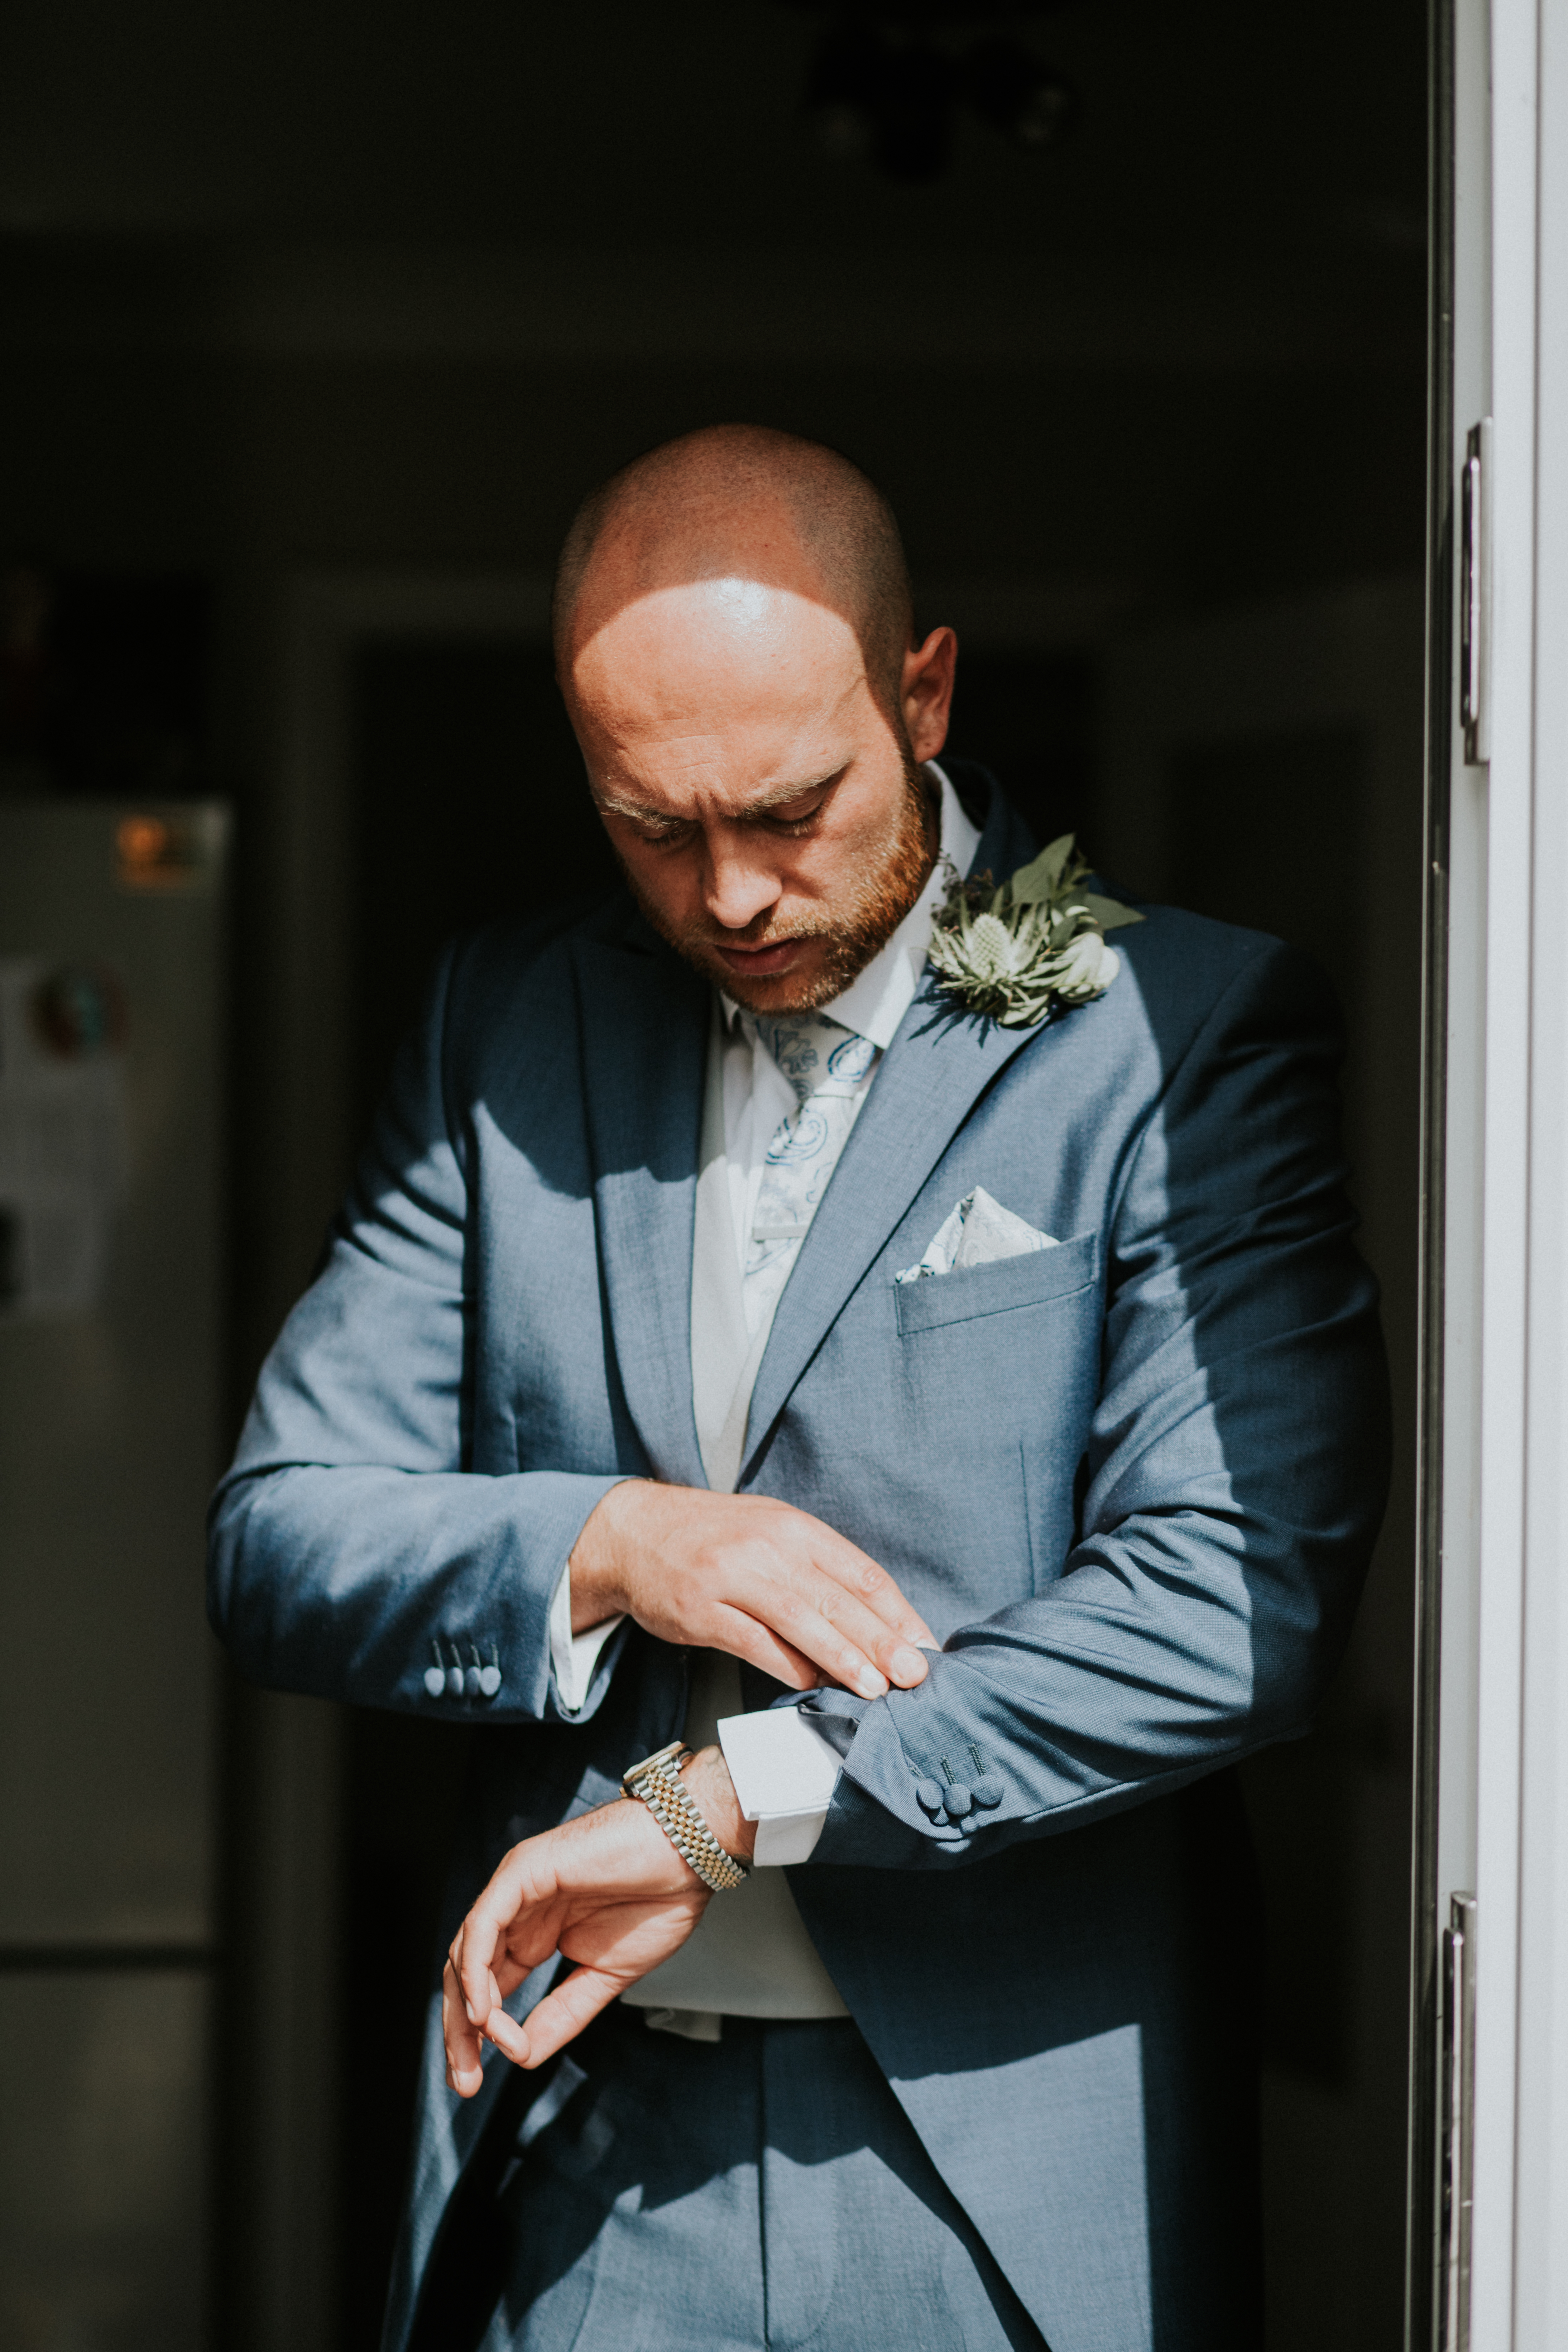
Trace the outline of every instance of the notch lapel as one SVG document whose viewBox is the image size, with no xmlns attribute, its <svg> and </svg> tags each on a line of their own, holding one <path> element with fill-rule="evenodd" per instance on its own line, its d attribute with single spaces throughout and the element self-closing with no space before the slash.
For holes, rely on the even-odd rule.
<svg viewBox="0 0 1568 2352">
<path fill-rule="evenodd" d="M 690 1346 L 690 1305 L 696 1181 L 709 1015 L 708 985 L 667 949 L 637 945 L 635 933 L 627 944 L 579 939 L 574 944 L 587 1113 L 600 1253 L 616 1363 L 629 1412 L 658 1476 L 681 1485 L 705 1486 L 694 1418 Z"/>
<path fill-rule="evenodd" d="M 879 1069 L 781 1297 L 752 1395 L 742 1480 L 742 1486 L 783 1407 L 842 1307 L 930 1177 L 978 1099 L 1016 1055 L 1048 1032 L 1006 1029 L 958 1013 L 939 995 L 928 972 Z M 967 774 L 992 795 L 986 819 L 970 871 L 1004 877 L 1034 854 L 1035 843 L 986 771 L 970 768 Z"/>
<path fill-rule="evenodd" d="M 978 1098 L 1013 1058 L 1044 1033 L 989 1027 L 983 1035 L 973 1020 L 958 1019 L 922 985 L 879 1069 L 782 1294 L 751 1403 L 742 1486 L 779 1413 L 839 1312 L 942 1158 Z"/>
</svg>

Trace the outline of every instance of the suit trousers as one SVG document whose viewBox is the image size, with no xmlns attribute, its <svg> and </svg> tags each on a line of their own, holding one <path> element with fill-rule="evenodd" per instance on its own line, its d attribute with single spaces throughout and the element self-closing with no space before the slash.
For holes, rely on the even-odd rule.
<svg viewBox="0 0 1568 2352">
<path fill-rule="evenodd" d="M 485 2352 L 1048 2352 L 1040 2334 L 924 2149 L 852 2021 L 724 2021 L 721 2042 L 700 2043 L 649 2028 L 638 2011 L 614 2009 L 572 2048 L 569 2063 L 525 2118 L 498 2186 L 506 2247 L 505 2286 L 482 2340 Z"/>
</svg>

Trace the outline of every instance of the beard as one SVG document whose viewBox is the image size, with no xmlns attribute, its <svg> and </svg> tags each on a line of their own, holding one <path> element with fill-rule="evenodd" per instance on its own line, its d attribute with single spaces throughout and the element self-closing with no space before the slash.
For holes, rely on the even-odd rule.
<svg viewBox="0 0 1568 2352">
<path fill-rule="evenodd" d="M 628 870 L 626 877 L 645 918 L 686 961 L 749 1011 L 792 1014 L 816 1010 L 836 999 L 879 952 L 918 901 L 934 863 L 929 838 L 933 814 L 930 788 L 910 753 L 904 754 L 904 788 L 892 825 L 866 865 L 847 881 L 843 892 L 807 921 L 775 927 L 766 914 L 743 929 L 719 933 L 701 919 L 673 925 L 646 897 Z M 721 960 L 718 946 L 757 948 L 807 939 L 824 941 L 825 952 L 809 978 L 785 974 L 749 986 Z"/>
</svg>

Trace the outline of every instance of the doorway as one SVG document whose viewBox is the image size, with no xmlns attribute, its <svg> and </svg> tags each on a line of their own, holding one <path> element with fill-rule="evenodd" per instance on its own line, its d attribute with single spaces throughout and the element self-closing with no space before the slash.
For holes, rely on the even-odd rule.
<svg viewBox="0 0 1568 2352">
<path fill-rule="evenodd" d="M 906 525 L 923 612 L 954 622 L 965 649 L 955 743 L 994 764 L 1047 832 L 1070 829 L 1126 881 L 1300 935 L 1332 963 L 1354 1035 L 1350 1085 L 1365 1231 L 1384 1280 L 1405 1408 L 1415 1379 L 1403 1306 L 1416 1212 L 1406 1031 L 1407 910 L 1371 878 L 1419 823 L 1420 763 L 1377 749 L 1419 723 L 1418 622 L 1397 621 L 1424 547 L 1426 16 L 1419 0 L 1268 12 L 1226 0 L 1183 15 L 1149 0 L 886 0 L 879 37 L 893 51 L 937 53 L 952 112 L 912 154 L 823 76 L 847 10 L 766 0 L 602 0 L 552 13 L 476 0 L 419 20 L 240 0 L 198 28 L 171 0 L 143 0 L 135 39 L 101 0 L 33 23 L 0 88 L 1 481 L 8 537 L 61 570 L 202 579 L 214 595 L 214 779 L 237 803 L 231 1311 L 233 1404 L 313 1263 L 384 1060 L 436 933 L 596 870 L 539 651 L 541 583 L 580 491 L 637 449 L 700 421 L 755 417 L 835 442 L 883 483 Z M 342 2013 L 322 2017 L 318 1988 L 341 1983 L 353 1908 L 391 1887 L 405 1956 L 422 1940 L 455 1751 L 436 1759 L 314 1703 L 230 1694 L 224 1850 L 236 1855 L 220 1999 L 235 2020 L 220 2118 L 230 2185 L 221 2233 L 225 2340 L 275 2352 L 370 2343 L 398 2157 Z M 1275 1932 L 1270 1995 L 1271 2352 L 1324 2340 L 1384 2352 L 1397 2303 L 1402 2237 L 1403 1869 L 1388 1869 L 1409 1791 L 1394 1660 L 1408 1654 L 1408 1593 L 1384 1564 L 1321 1739 L 1256 1776 Z M 965 78 L 983 42 L 1020 51 L 1064 97 L 1038 138 Z M 1314 853 L 1313 820 L 1335 837 L 1333 889 L 1280 891 Z M 416 1969 L 405 1958 L 382 1990 L 405 2018 Z"/>
</svg>

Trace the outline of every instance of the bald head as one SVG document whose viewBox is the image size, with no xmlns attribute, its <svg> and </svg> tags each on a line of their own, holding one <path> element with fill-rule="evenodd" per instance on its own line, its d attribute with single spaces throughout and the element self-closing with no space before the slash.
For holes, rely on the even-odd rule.
<svg viewBox="0 0 1568 2352">
<path fill-rule="evenodd" d="M 957 647 L 952 630 L 940 626 L 913 645 L 908 581 L 896 527 L 884 499 L 847 461 L 812 443 L 753 428 L 723 426 L 656 449 L 594 493 L 574 520 L 559 565 L 554 615 L 558 676 L 596 807 L 645 917 L 695 968 L 756 1011 L 787 1012 L 833 1002 L 915 904 L 937 855 L 935 782 L 924 770 L 944 743 Z"/>
<path fill-rule="evenodd" d="M 748 581 L 820 602 L 847 620 L 862 649 L 868 676 L 879 695 L 895 694 L 914 624 L 909 575 L 897 524 L 887 500 L 857 466 L 822 445 L 768 428 L 727 425 L 694 432 L 647 453 L 589 494 L 569 528 L 557 569 L 552 615 L 558 668 L 567 673 L 575 649 L 626 604 L 665 589 L 707 580 Z"/>
</svg>

